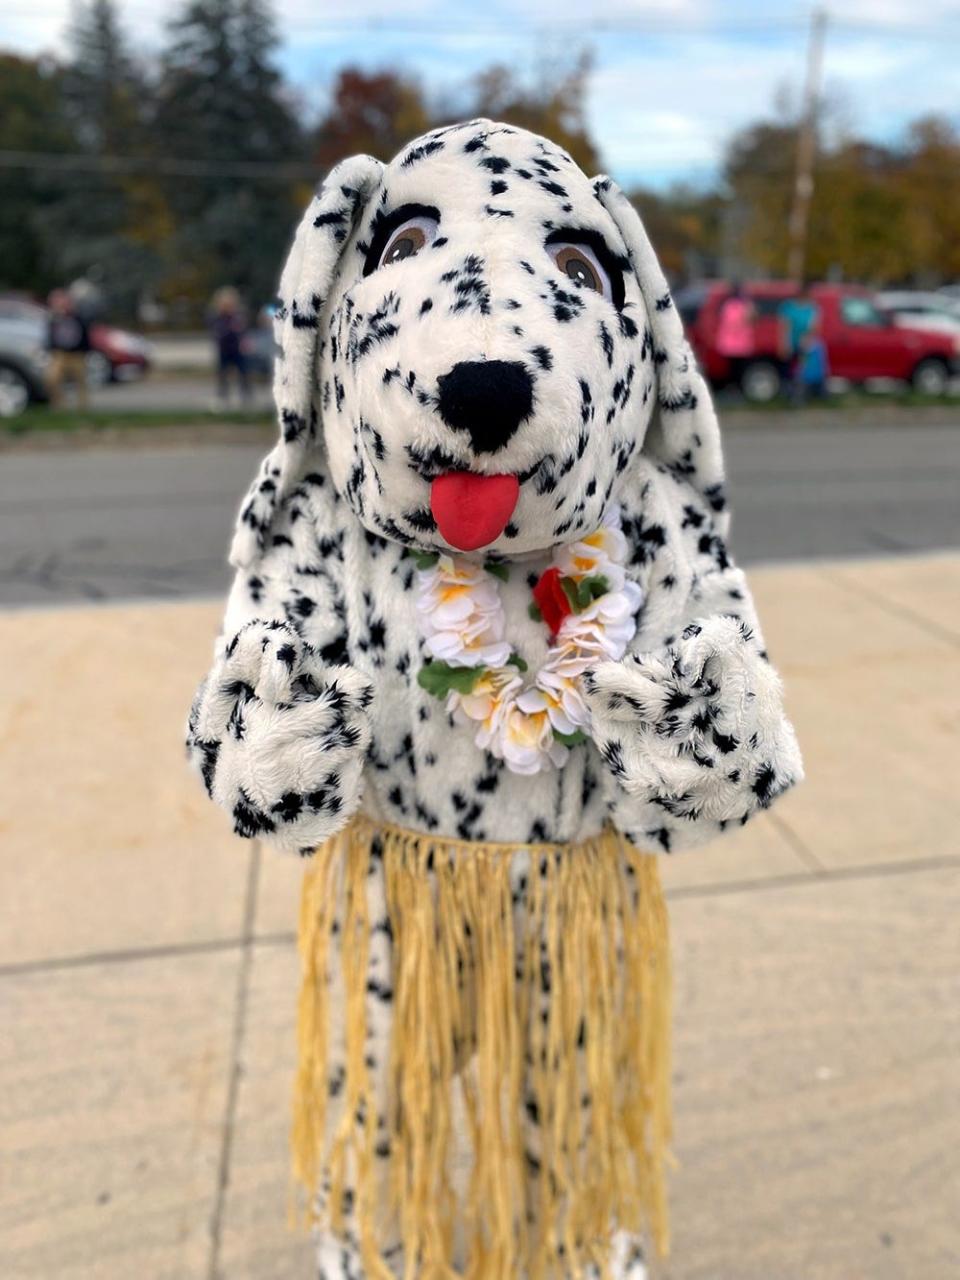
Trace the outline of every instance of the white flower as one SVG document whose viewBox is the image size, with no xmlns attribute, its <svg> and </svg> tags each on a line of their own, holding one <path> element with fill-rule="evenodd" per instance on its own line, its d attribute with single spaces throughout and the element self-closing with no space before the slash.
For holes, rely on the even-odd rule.
<svg viewBox="0 0 960 1280">
<path fill-rule="evenodd" d="M 423 625 L 426 646 L 432 657 L 459 667 L 482 666 L 496 669 L 506 665 L 512 650 L 505 638 L 505 619 L 496 583 L 481 566 L 460 558 L 441 556 L 436 565 L 421 572 L 417 606 Z"/>
<path fill-rule="evenodd" d="M 535 686 L 518 698 L 518 705 L 531 710 L 544 709 L 548 715 L 553 728 L 566 736 L 585 726 L 589 718 L 585 703 L 576 680 L 547 664 L 537 674 Z"/>
<path fill-rule="evenodd" d="M 447 705 L 450 711 L 461 711 L 467 719 L 481 723 L 481 732 L 494 736 L 498 732 L 504 705 L 513 698 L 522 686 L 522 679 L 514 666 L 488 671 L 478 680 L 469 694 L 450 693 Z"/>
<path fill-rule="evenodd" d="M 611 592 L 620 591 L 626 581 L 623 563 L 626 557 L 627 545 L 620 528 L 620 510 L 615 505 L 607 514 L 601 528 L 581 540 L 558 549 L 554 556 L 553 562 L 563 575 L 579 581 L 586 578 L 602 577 L 607 580 L 608 588 Z"/>
<path fill-rule="evenodd" d="M 421 570 L 417 606 L 423 625 L 426 646 L 432 657 L 455 667 L 479 667 L 484 669 L 469 693 L 448 692 L 446 707 L 458 720 L 476 724 L 475 744 L 503 760 L 512 772 L 528 776 L 564 764 L 570 750 L 556 735 L 568 737 L 586 728 L 590 720 L 578 681 L 583 672 L 597 661 L 621 659 L 636 631 L 636 616 L 644 598 L 640 588 L 625 576 L 627 543 L 621 531 L 619 508 L 613 507 L 596 533 L 555 551 L 551 564 L 576 583 L 602 579 L 607 589 L 582 610 L 565 618 L 542 667 L 527 686 L 511 658 L 498 584 L 480 565 L 457 557 L 441 556 L 432 568 Z"/>
</svg>

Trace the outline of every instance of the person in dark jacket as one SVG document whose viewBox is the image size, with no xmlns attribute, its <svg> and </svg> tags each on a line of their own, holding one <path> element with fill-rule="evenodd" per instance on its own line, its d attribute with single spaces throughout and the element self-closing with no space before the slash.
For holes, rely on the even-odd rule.
<svg viewBox="0 0 960 1280">
<path fill-rule="evenodd" d="M 47 372 L 48 393 L 51 406 L 56 408 L 61 401 L 63 385 L 67 381 L 72 381 L 76 389 L 78 409 L 88 408 L 86 358 L 91 348 L 89 328 L 86 318 L 76 308 L 68 291 L 64 289 L 56 289 L 48 297 L 49 314 L 47 336 L 47 348 L 50 354 Z"/>
<path fill-rule="evenodd" d="M 210 327 L 217 351 L 217 393 L 222 406 L 228 403 L 230 388 L 230 371 L 234 369 L 243 402 L 249 399 L 250 389 L 246 356 L 242 345 L 247 325 L 239 295 L 233 287 L 223 287 L 214 294 L 211 312 Z"/>
</svg>

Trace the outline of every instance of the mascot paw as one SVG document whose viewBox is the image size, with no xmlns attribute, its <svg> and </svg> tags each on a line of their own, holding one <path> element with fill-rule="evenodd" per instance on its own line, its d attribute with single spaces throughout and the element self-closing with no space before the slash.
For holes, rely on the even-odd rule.
<svg viewBox="0 0 960 1280">
<path fill-rule="evenodd" d="M 235 830 L 241 835 L 274 837 L 277 843 L 300 848 L 313 845 L 344 824 L 359 800 L 361 772 L 371 737 L 372 683 L 350 666 L 329 667 L 285 624 L 253 621 L 231 639 L 203 689 L 191 719 L 190 744 L 211 794 L 233 813 Z"/>
<path fill-rule="evenodd" d="M 743 788 L 752 785 L 754 757 L 768 758 L 777 747 L 784 722 L 779 678 L 755 647 L 750 631 L 733 618 L 717 617 L 690 625 L 676 644 L 660 652 L 632 655 L 619 662 L 602 663 L 583 676 L 583 690 L 591 715 L 591 735 L 609 767 L 626 792 L 651 796 L 672 813 L 691 817 L 705 812 L 721 820 L 740 813 Z"/>
</svg>

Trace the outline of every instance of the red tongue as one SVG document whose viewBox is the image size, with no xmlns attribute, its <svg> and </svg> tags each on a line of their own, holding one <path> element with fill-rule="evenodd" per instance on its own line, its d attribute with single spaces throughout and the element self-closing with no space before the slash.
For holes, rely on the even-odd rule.
<svg viewBox="0 0 960 1280">
<path fill-rule="evenodd" d="M 430 505 L 441 534 L 448 543 L 460 550 L 469 551 L 488 545 L 502 533 L 518 501 L 519 483 L 516 476 L 506 474 L 487 476 L 464 472 L 451 472 L 435 478 L 431 485 Z"/>
</svg>

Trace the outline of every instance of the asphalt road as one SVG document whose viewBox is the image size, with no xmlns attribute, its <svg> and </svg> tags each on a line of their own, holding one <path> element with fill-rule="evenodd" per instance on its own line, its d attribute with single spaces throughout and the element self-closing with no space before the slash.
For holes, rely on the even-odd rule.
<svg viewBox="0 0 960 1280">
<path fill-rule="evenodd" d="M 229 582 L 225 556 L 235 510 L 259 460 L 260 449 L 245 445 L 198 445 L 10 453 L 0 456 L 0 605 L 38 605 L 126 598 L 163 598 L 224 593 Z M 903 553 L 960 546 L 960 425 L 827 426 L 774 425 L 727 431 L 725 437 L 734 508 L 733 550 L 742 563 Z"/>
</svg>

